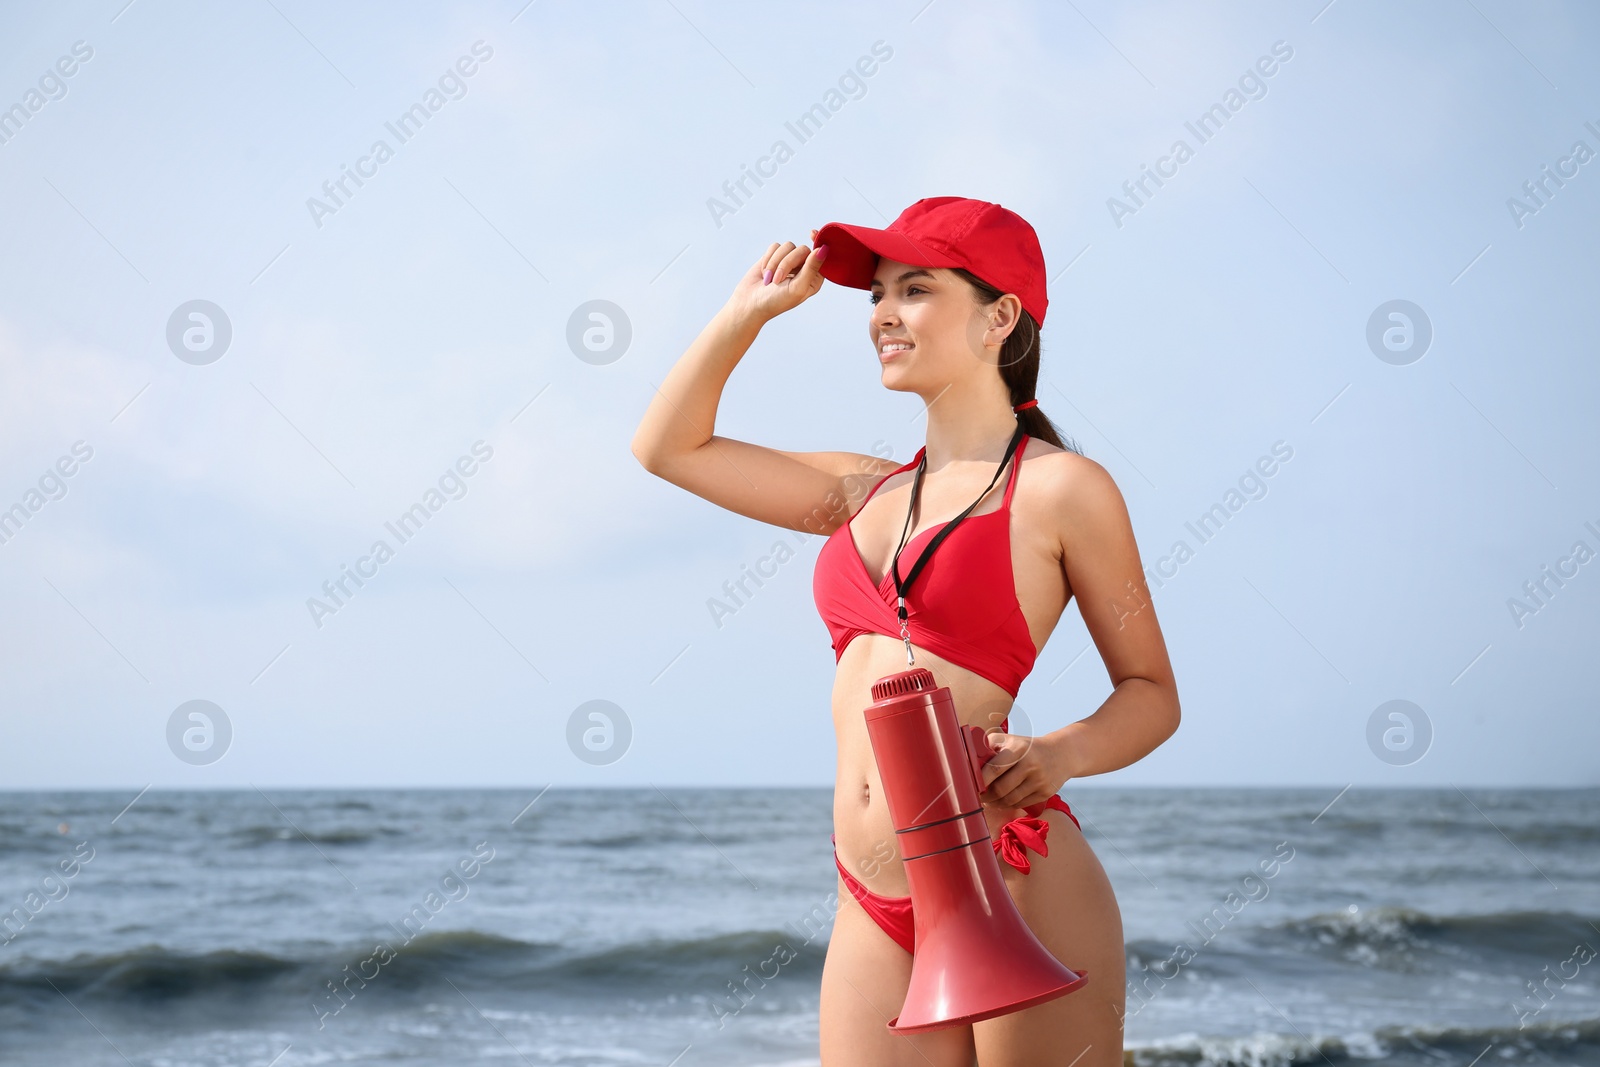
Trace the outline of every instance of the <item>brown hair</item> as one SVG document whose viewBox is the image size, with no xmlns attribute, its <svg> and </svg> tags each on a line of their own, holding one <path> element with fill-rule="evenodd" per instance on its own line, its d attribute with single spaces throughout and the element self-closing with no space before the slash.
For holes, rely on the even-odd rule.
<svg viewBox="0 0 1600 1067">
<path fill-rule="evenodd" d="M 1021 309 L 1019 324 L 1003 342 L 998 369 L 1009 390 L 1012 406 L 1035 398 L 1040 360 L 1040 327 L 1028 311 Z M 1069 437 L 1065 443 L 1039 405 L 1016 413 L 1025 433 L 1082 456 L 1082 451 Z M 984 282 L 963 268 L 950 268 L 953 273 L 963 278 L 972 286 L 977 304 L 987 306 L 997 301 L 1005 292 Z"/>
</svg>

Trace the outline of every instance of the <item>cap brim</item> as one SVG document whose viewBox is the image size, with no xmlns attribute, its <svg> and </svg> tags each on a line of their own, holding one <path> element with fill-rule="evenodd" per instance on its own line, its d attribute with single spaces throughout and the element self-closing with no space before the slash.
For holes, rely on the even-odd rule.
<svg viewBox="0 0 1600 1067">
<path fill-rule="evenodd" d="M 944 255 L 902 233 L 889 230 L 829 222 L 817 231 L 814 246 L 828 245 L 828 253 L 820 268 L 823 277 L 838 284 L 861 289 L 870 289 L 880 256 L 915 266 L 936 267 L 953 267 L 961 265 L 959 261 Z"/>
</svg>

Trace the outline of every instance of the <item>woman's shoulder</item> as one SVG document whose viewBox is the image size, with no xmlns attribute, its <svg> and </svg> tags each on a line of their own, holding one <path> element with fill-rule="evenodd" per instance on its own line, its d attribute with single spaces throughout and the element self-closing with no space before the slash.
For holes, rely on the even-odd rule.
<svg viewBox="0 0 1600 1067">
<path fill-rule="evenodd" d="M 1094 472 L 1106 473 L 1104 468 L 1095 460 L 1081 453 L 1055 444 L 1041 438 L 1029 437 L 1023 454 L 1024 463 L 1030 466 L 1030 476 L 1057 478 L 1092 477 Z M 1039 473 L 1033 474 L 1035 467 Z"/>
<path fill-rule="evenodd" d="M 1121 494 L 1111 474 L 1099 462 L 1085 455 L 1037 438 L 1030 438 L 1023 459 L 1023 468 L 1019 473 L 1019 495 L 1022 483 L 1029 484 L 1028 497 L 1053 511 L 1103 505 L 1113 498 L 1121 507 Z"/>
</svg>

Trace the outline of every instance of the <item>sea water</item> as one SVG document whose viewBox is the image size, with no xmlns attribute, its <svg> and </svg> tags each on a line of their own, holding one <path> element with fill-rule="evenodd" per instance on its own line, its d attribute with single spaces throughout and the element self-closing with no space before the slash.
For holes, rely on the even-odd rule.
<svg viewBox="0 0 1600 1067">
<path fill-rule="evenodd" d="M 816 1063 L 819 977 L 836 906 L 829 791 L 732 789 L 299 791 L 272 789 L 217 792 L 0 793 L 0 1064 L 142 1065 L 456 1064 L 477 1060 L 545 1065 L 768 1065 Z M 1122 789 L 1070 785 L 1065 793 L 1117 891 L 1128 948 L 1126 1043 L 1138 1065 L 1600 1064 L 1600 790 Z"/>
</svg>

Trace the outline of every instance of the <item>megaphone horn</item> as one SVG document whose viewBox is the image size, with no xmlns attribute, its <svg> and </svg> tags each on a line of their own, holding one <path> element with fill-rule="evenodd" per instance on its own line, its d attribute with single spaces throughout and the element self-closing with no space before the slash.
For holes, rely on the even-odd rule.
<svg viewBox="0 0 1600 1067">
<path fill-rule="evenodd" d="M 887 1024 L 893 1033 L 917 1033 L 963 1025 L 1014 1012 L 1070 993 L 1087 984 L 1086 972 L 1065 967 L 1041 943 L 1021 917 L 1004 882 L 979 799 L 982 766 L 991 752 L 980 728 L 959 726 L 949 688 L 938 686 L 929 670 L 917 668 L 881 678 L 871 687 L 874 703 L 863 712 L 909 886 L 914 922 L 914 962 L 902 1011 Z"/>
</svg>

